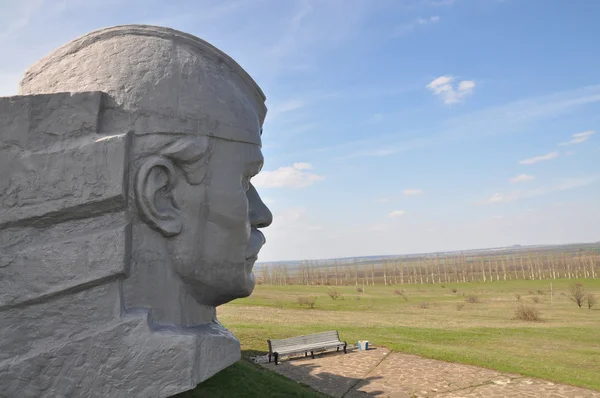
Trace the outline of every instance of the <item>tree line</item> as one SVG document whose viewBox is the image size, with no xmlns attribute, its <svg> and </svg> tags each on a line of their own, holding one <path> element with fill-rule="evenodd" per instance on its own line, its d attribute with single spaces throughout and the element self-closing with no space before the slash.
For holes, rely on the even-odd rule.
<svg viewBox="0 0 600 398">
<path fill-rule="evenodd" d="M 528 280 L 598 278 L 600 273 L 600 256 L 598 252 L 589 250 L 576 252 L 535 252 L 481 256 L 461 254 L 446 256 L 426 256 L 408 259 L 400 257 L 367 263 L 355 260 L 304 261 L 299 266 L 291 267 L 284 264 L 268 265 L 261 265 L 257 271 L 257 282 L 272 285 L 286 285 L 290 284 L 340 286 L 347 285 L 369 285 L 424 284 L 462 282 L 482 282 L 516 280 Z"/>
</svg>

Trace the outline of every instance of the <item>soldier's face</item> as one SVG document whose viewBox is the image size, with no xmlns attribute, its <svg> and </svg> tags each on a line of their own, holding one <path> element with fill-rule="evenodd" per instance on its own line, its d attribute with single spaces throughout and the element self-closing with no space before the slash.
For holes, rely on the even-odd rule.
<svg viewBox="0 0 600 398">
<path fill-rule="evenodd" d="M 263 164 L 263 156 L 259 145 L 212 138 L 213 144 L 206 177 L 201 185 L 191 185 L 183 182 L 177 198 L 183 218 L 182 232 L 173 239 L 171 246 L 174 264 L 179 274 L 189 287 L 191 292 L 200 303 L 216 306 L 237 298 L 246 297 L 252 293 L 254 286 L 253 266 L 265 239 L 259 229 L 269 226 L 272 221 L 272 215 L 250 182 L 250 178 L 258 174 Z"/>
</svg>

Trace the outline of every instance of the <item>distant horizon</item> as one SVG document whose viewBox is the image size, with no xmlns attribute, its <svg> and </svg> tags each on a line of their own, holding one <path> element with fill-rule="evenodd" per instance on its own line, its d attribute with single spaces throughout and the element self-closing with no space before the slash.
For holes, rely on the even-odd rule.
<svg viewBox="0 0 600 398">
<path fill-rule="evenodd" d="M 517 244 L 505 246 L 487 247 L 483 248 L 465 249 L 456 250 L 438 251 L 419 252 L 400 254 L 372 255 L 357 256 L 337 257 L 328 258 L 308 259 L 280 260 L 256 262 L 256 265 L 264 265 L 280 263 L 292 263 L 308 261 L 328 261 L 341 260 L 360 259 L 373 258 L 404 257 L 420 255 L 428 255 L 440 253 L 451 253 L 472 252 L 496 250 L 500 249 L 521 248 L 548 247 L 554 247 L 582 245 L 596 245 L 600 244 L 600 241 L 593 241 L 589 242 L 578 242 L 570 243 L 548 244 L 539 244 L 523 245 Z"/>
</svg>

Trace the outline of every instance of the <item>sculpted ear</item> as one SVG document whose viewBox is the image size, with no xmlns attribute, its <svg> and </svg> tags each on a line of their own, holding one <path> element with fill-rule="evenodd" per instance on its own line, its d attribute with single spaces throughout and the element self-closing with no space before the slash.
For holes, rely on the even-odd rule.
<svg viewBox="0 0 600 398">
<path fill-rule="evenodd" d="M 173 164 L 170 160 L 160 156 L 152 156 L 144 161 L 137 172 L 135 183 L 135 195 L 141 218 L 150 226 L 166 237 L 177 235 L 181 230 L 182 226 L 181 213 L 178 205 L 173 195 L 173 190 L 176 186 L 178 181 L 178 175 Z"/>
</svg>

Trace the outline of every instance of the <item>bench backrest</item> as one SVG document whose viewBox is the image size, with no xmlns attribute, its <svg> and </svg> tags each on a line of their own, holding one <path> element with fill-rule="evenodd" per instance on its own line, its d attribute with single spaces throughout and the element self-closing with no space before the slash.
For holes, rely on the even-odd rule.
<svg viewBox="0 0 600 398">
<path fill-rule="evenodd" d="M 276 339 L 268 340 L 269 346 L 270 351 L 273 352 L 277 350 L 282 348 L 299 346 L 331 342 L 335 341 L 339 341 L 339 333 L 335 330 L 324 332 L 281 339 Z"/>
</svg>

